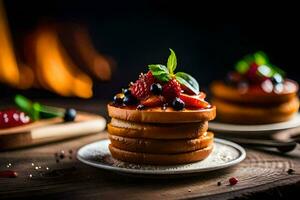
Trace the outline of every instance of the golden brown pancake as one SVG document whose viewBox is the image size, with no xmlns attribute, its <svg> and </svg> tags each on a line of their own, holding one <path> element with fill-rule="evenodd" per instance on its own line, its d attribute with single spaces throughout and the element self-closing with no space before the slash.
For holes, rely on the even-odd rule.
<svg viewBox="0 0 300 200">
<path fill-rule="evenodd" d="M 138 123 L 112 118 L 111 122 L 107 125 L 109 134 L 113 135 L 131 138 L 137 138 L 160 139 L 188 139 L 197 138 L 206 132 L 208 128 L 208 122 L 185 123 L 171 124 L 156 124 L 142 123 Z"/>
<path fill-rule="evenodd" d="M 196 162 L 204 159 L 207 158 L 212 151 L 213 149 L 213 145 L 211 145 L 205 148 L 191 152 L 174 154 L 159 154 L 141 153 L 126 151 L 113 147 L 110 143 L 109 148 L 109 149 L 113 157 L 119 160 L 132 163 L 141 164 L 162 165 L 169 165 L 182 164 Z"/>
<path fill-rule="evenodd" d="M 182 111 L 176 111 L 170 108 L 163 110 L 159 107 L 152 108 L 144 110 L 137 110 L 136 108 L 124 107 L 116 107 L 108 103 L 107 109 L 108 107 L 108 112 L 109 116 L 113 118 L 120 119 L 128 121 L 148 123 L 183 123 L 200 122 L 209 121 L 215 118 L 216 114 L 216 109 L 213 105 L 211 108 L 203 109 L 189 110 L 191 109 L 185 109 Z"/>
<path fill-rule="evenodd" d="M 160 140 L 156 139 L 141 139 L 129 138 L 111 135 L 109 137 L 112 146 L 122 150 L 134 152 L 146 153 L 157 154 L 167 154 L 182 153 L 194 151 L 202 149 L 207 147 L 213 144 L 213 133 L 209 132 L 197 138 L 193 139 Z"/>
</svg>

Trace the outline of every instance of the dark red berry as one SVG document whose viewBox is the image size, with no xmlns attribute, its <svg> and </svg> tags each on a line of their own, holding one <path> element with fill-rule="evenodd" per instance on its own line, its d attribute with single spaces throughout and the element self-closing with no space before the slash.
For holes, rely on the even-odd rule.
<svg viewBox="0 0 300 200">
<path fill-rule="evenodd" d="M 150 88 L 150 90 L 152 93 L 152 94 L 156 95 L 160 95 L 162 92 L 162 86 L 158 83 L 153 83 Z"/>
<path fill-rule="evenodd" d="M 0 171 L 0 178 L 16 178 L 18 175 L 18 173 L 14 171 L 10 170 L 6 170 L 4 171 Z"/>
<path fill-rule="evenodd" d="M 229 180 L 229 184 L 232 185 L 236 185 L 238 183 L 238 179 L 234 177 L 231 177 Z"/>
<path fill-rule="evenodd" d="M 29 116 L 26 116 L 25 113 L 13 108 L 12 109 L 8 109 L 0 111 L 0 129 L 5 128 L 15 127 L 18 126 L 30 123 L 30 119 Z"/>
<path fill-rule="evenodd" d="M 178 111 L 184 109 L 185 105 L 185 104 L 180 98 L 176 97 L 173 101 L 172 103 L 172 107 L 176 110 Z"/>
<path fill-rule="evenodd" d="M 164 85 L 163 84 L 162 94 L 167 100 L 168 102 L 172 102 L 173 99 L 177 97 L 179 97 L 179 96 L 181 92 L 181 87 L 179 83 L 176 79 L 171 79 L 171 80 Z"/>
<path fill-rule="evenodd" d="M 150 93 L 150 89 L 151 85 L 155 82 L 155 79 L 150 70 L 147 74 L 142 74 L 140 75 L 138 80 L 130 87 L 131 92 L 134 97 L 140 100 L 145 98 L 149 96 L 151 92 Z"/>
</svg>

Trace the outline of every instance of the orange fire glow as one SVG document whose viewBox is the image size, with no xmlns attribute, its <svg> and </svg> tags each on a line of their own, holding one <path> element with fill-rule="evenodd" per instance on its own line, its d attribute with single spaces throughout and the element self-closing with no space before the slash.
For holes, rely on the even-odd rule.
<svg viewBox="0 0 300 200">
<path fill-rule="evenodd" d="M 39 76 L 37 77 L 39 81 L 44 87 L 57 93 L 63 96 L 76 96 L 84 98 L 88 98 L 92 96 L 92 81 L 90 77 L 79 70 L 77 66 L 73 63 L 66 53 L 59 41 L 56 32 L 50 29 L 44 29 L 37 34 L 36 41 L 35 51 L 36 59 L 36 69 Z"/>
<path fill-rule="evenodd" d="M 25 56 L 27 62 L 20 62 L 13 48 L 13 43 L 10 34 L 9 28 L 2 1 L 0 0 L 0 82 L 21 89 L 27 89 L 33 87 L 43 88 L 63 96 L 76 96 L 82 98 L 88 98 L 92 97 L 93 93 L 92 89 L 93 83 L 90 75 L 97 79 L 105 81 L 110 80 L 111 76 L 112 64 L 111 60 L 97 52 L 92 43 L 86 30 L 78 26 L 70 34 L 74 38 L 68 37 L 67 39 L 73 43 L 72 51 L 76 53 L 77 57 L 81 59 L 81 67 L 85 67 L 87 70 L 83 71 L 75 64 L 68 53 L 69 53 L 62 44 L 61 39 L 58 33 L 61 30 L 54 26 L 39 26 L 36 31 L 29 35 L 26 41 L 25 46 L 26 51 Z"/>
<path fill-rule="evenodd" d="M 12 86 L 17 86 L 19 83 L 19 71 L 16 59 L 12 45 L 10 34 L 4 10 L 2 1 L 0 1 L 0 81 L 4 83 L 8 84 Z"/>
</svg>

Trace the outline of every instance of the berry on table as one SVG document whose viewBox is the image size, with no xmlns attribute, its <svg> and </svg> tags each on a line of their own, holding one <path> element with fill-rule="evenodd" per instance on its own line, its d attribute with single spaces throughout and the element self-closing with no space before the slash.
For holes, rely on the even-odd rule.
<svg viewBox="0 0 300 200">
<path fill-rule="evenodd" d="M 64 121 L 67 122 L 74 121 L 76 117 L 76 113 L 77 114 L 75 109 L 71 108 L 67 108 L 65 111 L 64 117 Z"/>
<path fill-rule="evenodd" d="M 162 92 L 162 86 L 158 83 L 153 83 L 150 88 L 150 91 L 155 95 L 160 95 Z"/>
<path fill-rule="evenodd" d="M 9 109 L 8 109 L 0 111 L 0 129 L 3 128 L 8 128 L 22 125 L 27 124 L 31 122 L 30 117 L 25 114 L 25 113 L 13 108 Z"/>
<path fill-rule="evenodd" d="M 234 177 L 231 177 L 229 180 L 229 184 L 232 185 L 236 185 L 238 183 L 238 179 Z"/>
<path fill-rule="evenodd" d="M 185 106 L 185 104 L 180 98 L 176 97 L 173 101 L 172 104 L 173 108 L 178 111 L 181 110 L 183 110 Z"/>
</svg>

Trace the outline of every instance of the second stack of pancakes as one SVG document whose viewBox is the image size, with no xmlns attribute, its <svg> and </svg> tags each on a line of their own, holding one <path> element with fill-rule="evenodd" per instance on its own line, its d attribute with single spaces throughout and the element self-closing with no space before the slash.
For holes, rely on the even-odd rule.
<svg viewBox="0 0 300 200">
<path fill-rule="evenodd" d="M 166 111 L 158 113 L 151 111 L 141 111 L 119 108 L 109 105 L 108 107 L 109 115 L 112 119 L 108 126 L 109 138 L 111 142 L 109 148 L 113 157 L 119 160 L 133 163 L 142 164 L 168 165 L 190 163 L 205 159 L 212 151 L 213 147 L 213 133 L 207 132 L 208 126 L 208 121 L 213 119 L 215 116 L 215 108 L 208 109 L 199 113 L 191 111 L 184 113 L 180 111 L 181 116 L 174 117 L 179 112 L 170 111 Z M 173 117 L 173 119 L 168 119 L 168 115 Z M 146 118 L 142 116 L 148 116 Z"/>
</svg>

